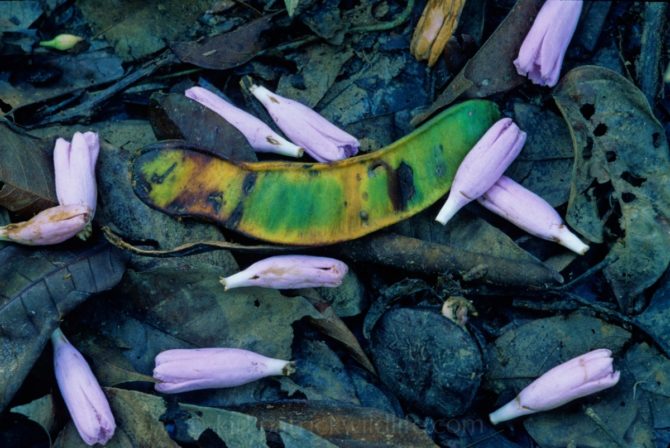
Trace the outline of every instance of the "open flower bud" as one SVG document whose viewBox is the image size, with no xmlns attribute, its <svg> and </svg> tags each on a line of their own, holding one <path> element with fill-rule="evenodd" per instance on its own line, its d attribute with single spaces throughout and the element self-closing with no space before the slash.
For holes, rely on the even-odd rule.
<svg viewBox="0 0 670 448">
<path fill-rule="evenodd" d="M 521 151 L 526 139 L 526 133 L 520 130 L 516 124 L 509 118 L 503 118 L 494 124 L 475 145 L 466 156 L 457 170 L 446 202 L 435 219 L 444 225 L 464 206 L 484 194 L 500 177 Z"/>
<path fill-rule="evenodd" d="M 65 51 L 70 49 L 83 40 L 83 38 L 75 35 L 69 34 L 60 34 L 50 40 L 40 42 L 39 45 L 45 47 L 53 48 L 58 50 Z"/>
<path fill-rule="evenodd" d="M 520 48 L 518 56 L 514 63 L 518 73 L 529 78 L 535 84 L 553 87 L 558 81 L 564 57 L 578 23 L 582 8 L 583 0 L 546 0 L 539 12 L 532 26 Z"/>
<path fill-rule="evenodd" d="M 196 390 L 214 388 L 229 388 L 249 383 L 269 376 L 290 375 L 295 370 L 292 362 L 271 358 L 246 350 L 231 348 L 203 348 L 201 349 L 176 349 L 164 351 L 158 354 L 155 359 L 155 368 L 152 375 L 160 382 L 155 385 L 156 391 L 164 393 L 177 393 Z"/>
<path fill-rule="evenodd" d="M 106 397 L 85 359 L 70 343 L 59 328 L 51 336 L 54 352 L 54 369 L 59 389 L 77 430 L 84 442 L 90 446 L 97 444 L 106 444 L 113 436 L 116 426 L 113 415 Z"/>
<path fill-rule="evenodd" d="M 293 157 L 301 157 L 303 154 L 303 149 L 279 135 L 263 122 L 254 116 L 241 109 L 234 106 L 214 93 L 207 90 L 201 87 L 196 86 L 185 91 L 185 96 L 203 105 L 216 113 L 242 133 L 251 147 L 256 151 L 273 153 Z"/>
<path fill-rule="evenodd" d="M 573 233 L 567 227 L 560 216 L 553 207 L 542 198 L 506 176 L 501 176 L 499 180 L 482 196 L 478 200 L 484 207 L 509 221 L 524 230 L 533 235 L 546 240 L 554 241 L 575 252 L 582 255 L 588 251 L 589 246 L 585 244 Z"/>
<path fill-rule="evenodd" d="M 620 372 L 613 370 L 613 360 L 609 349 L 598 349 L 572 359 L 551 369 L 534 381 L 520 392 L 515 399 L 489 415 L 490 420 L 494 424 L 537 412 L 551 410 L 571 401 L 603 390 L 616 385 L 619 380 Z"/>
<path fill-rule="evenodd" d="M 340 286 L 344 277 L 348 271 L 347 264 L 332 258 L 311 256 L 291 255 L 270 257 L 255 263 L 244 270 L 221 280 L 226 290 L 239 287 L 254 286 L 279 289 L 295 289 L 317 287 L 335 287 Z"/>
<path fill-rule="evenodd" d="M 357 154 L 360 144 L 357 139 L 339 128 L 310 108 L 296 101 L 282 97 L 261 86 L 252 85 L 250 89 L 252 94 L 263 104 L 279 128 L 294 142 L 304 148 L 310 156 L 321 162 L 329 162 L 344 159 Z"/>
<path fill-rule="evenodd" d="M 51 245 L 60 243 L 69 239 L 81 232 L 86 226 L 90 218 L 90 210 L 82 205 L 61 205 L 44 210 L 26 222 L 13 223 L 0 228 L 0 240 L 5 240 L 27 245 Z"/>
</svg>

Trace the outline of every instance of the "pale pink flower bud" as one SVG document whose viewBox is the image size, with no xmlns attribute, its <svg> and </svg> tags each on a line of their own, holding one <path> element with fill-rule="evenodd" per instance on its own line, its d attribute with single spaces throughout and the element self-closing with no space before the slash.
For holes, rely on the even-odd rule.
<svg viewBox="0 0 670 448">
<path fill-rule="evenodd" d="M 161 352 L 156 356 L 153 377 L 160 382 L 155 385 L 156 391 L 164 393 L 177 393 L 202 389 L 234 387 L 252 382 L 269 376 L 290 375 L 295 370 L 292 362 L 271 358 L 246 350 L 231 348 L 203 348 L 201 349 L 174 349 Z"/>
<path fill-rule="evenodd" d="M 90 210 L 84 205 L 61 205 L 44 210 L 26 222 L 13 223 L 0 228 L 0 240 L 6 240 L 27 245 L 50 245 L 57 244 L 70 239 L 85 228 L 90 218 Z"/>
<path fill-rule="evenodd" d="M 348 271 L 347 264 L 332 258 L 312 256 L 290 255 L 270 257 L 255 263 L 244 270 L 221 280 L 226 290 L 239 287 L 254 286 L 278 289 L 295 289 L 317 287 L 335 287 L 340 286 L 344 277 Z"/>
<path fill-rule="evenodd" d="M 116 427 L 113 415 L 106 397 L 88 364 L 79 351 L 70 343 L 59 328 L 51 336 L 54 352 L 54 368 L 57 381 L 61 394 L 79 434 L 87 445 L 92 446 L 98 443 L 104 445 L 112 438 Z"/>
<path fill-rule="evenodd" d="M 520 48 L 518 58 L 513 62 L 520 75 L 527 76 L 535 84 L 553 87 L 558 81 L 564 57 L 578 23 L 582 8 L 583 0 L 546 0 L 539 12 L 532 26 Z"/>
<path fill-rule="evenodd" d="M 278 134 L 262 121 L 243 110 L 236 107 L 214 93 L 203 88 L 196 86 L 185 91 L 185 96 L 201 104 L 216 113 L 242 133 L 251 147 L 258 152 L 268 152 L 293 157 L 302 157 L 304 150 L 297 145 L 287 140 Z"/>
<path fill-rule="evenodd" d="M 310 156 L 321 162 L 329 162 L 344 159 L 357 154 L 360 144 L 356 138 L 334 125 L 312 109 L 298 102 L 280 96 L 263 87 L 253 85 L 250 89 L 252 94 L 263 104 L 279 128 L 293 141 L 305 149 Z"/>
<path fill-rule="evenodd" d="M 494 124 L 475 145 L 466 156 L 458 168 L 453 181 L 448 198 L 436 218 L 438 222 L 445 224 L 464 206 L 484 194 L 500 177 L 521 151 L 526 139 L 526 133 L 520 130 L 516 124 L 509 118 L 503 118 Z"/>
<path fill-rule="evenodd" d="M 97 198 L 97 191 L 95 171 L 95 167 L 99 152 L 99 141 L 97 133 L 91 132 L 82 133 L 76 132 L 71 143 L 61 138 L 57 139 L 53 155 L 54 161 L 56 192 L 60 205 L 73 205 L 77 204 L 84 205 L 91 211 L 90 218 L 95 214 Z"/>
<path fill-rule="evenodd" d="M 489 415 L 491 422 L 495 424 L 529 414 L 553 409 L 571 401 L 603 390 L 616 385 L 620 377 L 620 372 L 613 369 L 613 362 L 611 350 L 606 349 L 598 349 L 572 359 L 551 369 L 534 381 L 520 392 L 515 399 Z"/>
<path fill-rule="evenodd" d="M 483 206 L 531 234 L 546 240 L 554 241 L 575 252 L 582 255 L 588 251 L 589 246 L 585 244 L 573 233 L 567 227 L 560 216 L 553 207 L 542 198 L 506 176 L 501 176 L 499 180 L 482 196 L 478 200 Z"/>
</svg>

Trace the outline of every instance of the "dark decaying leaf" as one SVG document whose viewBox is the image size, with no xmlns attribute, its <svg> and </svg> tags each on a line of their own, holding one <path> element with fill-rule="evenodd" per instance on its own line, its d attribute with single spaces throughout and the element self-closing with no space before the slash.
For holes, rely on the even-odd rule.
<svg viewBox="0 0 670 448">
<path fill-rule="evenodd" d="M 6 1 L 0 2 L 0 32 L 15 31 L 21 31 L 29 28 L 43 13 L 42 4 L 38 1 L 27 1 Z"/>
<path fill-rule="evenodd" d="M 299 68 L 298 72 L 284 75 L 280 78 L 277 89 L 278 94 L 298 101 L 310 107 L 314 108 L 320 101 L 335 82 L 343 66 L 354 54 L 353 49 L 325 44 L 317 44 L 306 47 L 304 52 L 287 55 L 288 58 L 295 61 Z"/>
<path fill-rule="evenodd" d="M 24 415 L 31 420 L 34 421 L 44 428 L 45 433 L 50 433 L 55 429 L 56 421 L 56 415 L 54 401 L 52 394 L 49 394 L 25 404 L 11 408 L 11 412 Z"/>
<path fill-rule="evenodd" d="M 11 115 L 19 122 L 33 122 L 31 115 L 37 106 L 49 100 L 61 101 L 63 96 L 80 94 L 82 90 L 94 87 L 117 80 L 124 75 L 124 69 L 121 60 L 108 49 L 100 49 L 78 54 L 52 54 L 35 56 L 29 65 L 23 66 L 13 66 L 10 79 L 6 80 L 0 77 L 0 99 L 12 108 Z M 38 76 L 42 72 L 49 72 L 53 78 L 47 85 L 31 83 L 30 80 Z"/>
<path fill-rule="evenodd" d="M 325 342 L 301 335 L 296 338 L 293 348 L 293 354 L 296 365 L 296 372 L 286 379 L 282 379 L 282 389 L 288 392 L 291 397 L 294 390 L 298 390 L 309 400 L 325 400 L 360 405 L 356 392 L 346 368 L 338 356 Z"/>
<path fill-rule="evenodd" d="M 285 402 L 251 404 L 233 408 L 234 410 L 257 417 L 260 424 L 265 430 L 276 433 L 281 430 L 280 425 L 282 421 L 301 427 L 327 440 L 341 448 L 379 448 L 392 446 L 399 448 L 432 448 L 436 446 L 426 434 L 412 423 L 376 409 L 316 401 L 283 401 Z"/>
<path fill-rule="evenodd" d="M 53 444 L 53 448 L 85 448 L 90 447 L 82 439 L 73 423 L 69 422 L 60 432 Z M 134 445 L 132 439 L 129 437 L 124 428 L 117 427 L 114 437 L 104 446 L 107 448 L 135 448 L 139 445 Z M 175 445 L 166 445 L 166 447 L 175 448 Z M 144 445 L 148 447 L 152 445 Z"/>
<path fill-rule="evenodd" d="M 514 120 L 527 135 L 527 140 L 520 154 L 505 174 L 509 176 L 543 198 L 554 207 L 560 206 L 568 201 L 571 178 L 571 170 L 574 158 L 570 133 L 564 121 L 556 114 L 550 111 L 542 110 L 539 106 L 518 102 L 514 104 Z"/>
<path fill-rule="evenodd" d="M 486 387 L 500 393 L 496 403 L 491 403 L 491 411 L 514 398 L 517 393 L 546 371 L 570 359 L 594 349 L 605 348 L 612 350 L 616 359 L 632 335 L 627 331 L 596 318 L 577 313 L 564 317 L 553 317 L 535 320 L 505 332 L 489 349 L 489 370 L 486 375 Z M 632 393 L 634 380 L 628 372 L 622 370 L 622 378 L 617 386 L 590 397 L 579 400 L 552 411 L 537 414 L 524 420 L 524 425 L 533 438 L 543 447 L 564 447 L 572 441 L 578 446 L 601 448 L 617 446 L 633 446 L 648 447 L 650 424 L 649 406 L 646 399 L 636 400 Z M 614 363 L 619 370 L 618 362 Z"/>
<path fill-rule="evenodd" d="M 371 333 L 370 348 L 373 360 L 383 383 L 412 408 L 417 409 L 424 414 L 450 418 L 464 413 L 470 406 L 478 389 L 483 369 L 481 354 L 476 343 L 465 330 L 444 317 L 436 310 L 425 308 L 400 308 L 386 312 L 374 326 Z"/>
<path fill-rule="evenodd" d="M 636 395 L 648 396 L 653 416 L 654 429 L 665 429 L 670 428 L 670 360 L 666 357 L 661 355 L 657 350 L 645 343 L 632 346 L 625 354 L 624 363 L 625 367 L 630 370 L 636 381 L 635 390 Z"/>
<path fill-rule="evenodd" d="M 336 340 L 345 346 L 349 351 L 352 357 L 373 374 L 376 373 L 372 364 L 363 350 L 358 340 L 351 331 L 335 312 L 334 308 L 320 296 L 318 292 L 314 290 L 301 290 L 301 295 L 311 302 L 313 305 L 321 314 L 320 318 L 309 317 L 305 318 L 315 327 L 328 336 Z"/>
<path fill-rule="evenodd" d="M 524 426 L 532 438 L 543 448 L 562 448 L 570 445 L 587 448 L 605 448 L 618 447 L 655 448 L 652 419 L 649 401 L 645 395 L 632 393 L 636 386 L 636 381 L 629 372 L 623 370 L 620 381 L 614 387 L 551 411 L 532 415 L 523 421 Z"/>
<path fill-rule="evenodd" d="M 114 436 L 106 446 L 108 448 L 135 448 L 139 447 L 154 448 L 179 448 L 178 444 L 171 439 L 160 419 L 167 411 L 166 404 L 162 398 L 139 392 L 113 388 L 105 388 L 106 392 L 117 426 Z M 87 446 L 81 439 L 72 423 L 69 423 L 59 435 L 53 448 L 83 448 Z"/>
<path fill-rule="evenodd" d="M 334 83 L 319 103 L 318 112 L 330 120 L 349 131 L 348 126 L 365 119 L 383 116 L 425 105 L 428 101 L 429 79 L 423 63 L 415 60 L 409 53 L 389 52 L 375 52 L 370 57 L 355 61 L 354 67 L 361 67 L 344 76 L 340 75 L 340 79 Z"/>
<path fill-rule="evenodd" d="M 651 335 L 656 343 L 662 348 L 665 353 L 670 353 L 670 272 L 666 272 L 666 274 L 659 280 L 658 287 L 651 298 L 650 303 L 644 311 L 635 317 L 635 321 L 642 327 L 647 334 Z"/>
<path fill-rule="evenodd" d="M 460 250 L 508 260 L 516 262 L 519 266 L 527 264 L 540 266 L 540 262 L 529 253 L 522 249 L 503 232 L 479 217 L 475 216 L 466 209 L 476 210 L 479 205 L 473 204 L 460 212 L 445 226 L 435 221 L 436 209 L 432 208 L 416 216 L 397 224 L 393 230 L 405 236 L 419 239 L 426 242 L 439 244 Z M 526 273 L 531 284 L 531 276 Z M 465 260 L 465 256 L 457 258 Z"/>
<path fill-rule="evenodd" d="M 573 313 L 567 317 L 554 317 L 534 320 L 517 328 L 511 329 L 498 338 L 489 349 L 488 358 L 488 369 L 484 386 L 497 392 L 505 390 L 514 392 L 511 398 L 533 380 L 549 369 L 579 355 L 598 348 L 608 348 L 617 354 L 632 335 L 627 331 L 596 318 L 577 313 Z"/>
<path fill-rule="evenodd" d="M 241 132 L 217 114 L 204 106 L 178 93 L 167 94 L 155 93 L 151 98 L 150 118 L 156 137 L 161 140 L 172 139 L 181 139 L 197 147 L 205 149 L 221 157 L 236 161 L 257 161 L 256 155 Z"/>
<path fill-rule="evenodd" d="M 133 298 L 131 307 L 141 312 L 152 325 L 196 346 L 205 347 L 237 347 L 255 351 L 270 357 L 286 359 L 291 358 L 291 344 L 293 337 L 292 322 L 306 316 L 319 317 L 318 312 L 302 297 L 284 297 L 275 290 L 258 288 L 247 288 L 224 291 L 219 282 L 221 268 L 204 264 L 195 264 L 187 268 L 162 267 L 139 273 L 130 270 L 121 286 L 121 293 Z"/>
<path fill-rule="evenodd" d="M 507 16 L 474 56 L 468 61 L 464 67 L 432 104 L 427 111 L 418 116 L 413 120 L 413 124 L 421 123 L 451 103 L 462 95 L 471 98 L 481 98 L 509 90 L 524 82 L 524 77 L 518 75 L 512 61 L 517 57 L 519 49 L 523 40 L 527 34 L 542 3 L 540 0 L 518 0 Z"/>
<path fill-rule="evenodd" d="M 622 309 L 628 312 L 636 310 L 642 305 L 641 293 L 659 279 L 670 262 L 670 191 L 667 187 L 670 183 L 670 155 L 664 129 L 654 116 L 643 94 L 629 81 L 612 71 L 597 66 L 582 66 L 567 73 L 556 90 L 554 97 L 571 130 L 575 153 L 575 161 L 567 220 L 570 225 L 593 242 L 608 242 L 611 246 L 609 257 L 613 260 L 603 271 Z"/>
<path fill-rule="evenodd" d="M 199 16 L 212 6 L 208 0 L 193 0 L 186 2 L 179 0 L 165 0 L 160 3 L 160 8 L 156 4 L 131 0 L 118 0 L 112 5 L 104 0 L 84 0 L 76 3 L 86 21 L 93 29 L 96 34 L 101 35 L 114 46 L 115 51 L 125 62 L 144 58 L 165 48 L 166 42 L 172 41 L 186 35 L 192 31 L 196 25 Z"/>
<path fill-rule="evenodd" d="M 229 447 L 266 448 L 266 435 L 264 430 L 259 426 L 256 418 L 245 414 L 222 409 L 184 404 L 179 404 L 178 418 L 184 421 L 185 430 L 177 432 L 176 439 L 180 442 L 192 443 L 199 440 L 206 431 L 212 431 Z"/>
<path fill-rule="evenodd" d="M 0 248 L 0 346 L 4 347 L 0 354 L 0 410 L 5 408 L 42 351 L 51 334 L 65 315 L 76 306 L 93 294 L 109 289 L 118 283 L 125 270 L 123 254 L 106 243 L 100 243 L 87 249 L 71 251 L 62 248 L 37 250 L 8 245 Z"/>
<path fill-rule="evenodd" d="M 91 332 L 86 332 L 73 335 L 69 338 L 77 348 L 90 362 L 91 367 L 101 385 L 106 386 L 115 386 L 123 383 L 140 381 L 143 382 L 155 382 L 152 376 L 142 374 L 136 371 L 128 360 L 123 355 L 122 351 L 110 340 L 104 337 Z"/>
<path fill-rule="evenodd" d="M 23 215 L 28 216 L 49 207 L 57 205 L 54 183 L 53 165 L 51 158 L 50 143 L 21 132 L 5 122 L 0 122 L 0 139 L 2 146 L 0 153 L 0 206 Z"/>
<path fill-rule="evenodd" d="M 255 20 L 241 26 L 233 31 L 208 38 L 201 42 L 196 41 L 190 42 L 179 42 L 172 44 L 171 48 L 182 62 L 189 63 L 204 68 L 218 70 L 224 70 L 238 66 L 252 59 L 257 53 L 266 48 L 266 42 L 262 37 L 262 33 L 270 29 L 274 16 L 268 15 Z"/>
</svg>

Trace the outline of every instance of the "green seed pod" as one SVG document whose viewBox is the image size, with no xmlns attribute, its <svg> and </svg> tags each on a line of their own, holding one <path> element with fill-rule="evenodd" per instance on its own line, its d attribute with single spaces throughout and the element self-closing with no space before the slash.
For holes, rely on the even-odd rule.
<svg viewBox="0 0 670 448">
<path fill-rule="evenodd" d="M 254 163 L 237 163 L 215 157 L 180 142 L 161 142 L 144 148 L 134 161 L 132 172 L 136 195 L 148 205 L 175 216 L 201 217 L 258 239 L 290 245 L 325 245 L 358 238 L 416 214 L 444 196 L 449 189 L 456 170 L 463 158 L 485 132 L 500 117 L 495 103 L 482 100 L 470 100 L 446 110 L 408 135 L 378 151 L 332 163 L 264 162 Z"/>
</svg>

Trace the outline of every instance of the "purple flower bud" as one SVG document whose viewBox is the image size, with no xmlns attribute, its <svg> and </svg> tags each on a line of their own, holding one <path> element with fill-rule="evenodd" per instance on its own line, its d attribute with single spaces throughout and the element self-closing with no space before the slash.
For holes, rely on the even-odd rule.
<svg viewBox="0 0 670 448">
<path fill-rule="evenodd" d="M 482 196 L 478 200 L 483 206 L 531 234 L 540 238 L 556 242 L 581 255 L 585 254 L 589 247 L 585 244 L 573 233 L 569 230 L 556 210 L 542 198 L 506 176 L 501 176 L 499 180 Z"/>
<path fill-rule="evenodd" d="M 24 222 L 10 224 L 0 228 L 0 240 L 6 240 L 27 245 L 50 245 L 57 244 L 70 239 L 85 228 L 90 218 L 90 210 L 84 205 L 61 205 L 44 210 L 29 220 Z"/>
<path fill-rule="evenodd" d="M 54 162 L 56 190 L 60 205 L 84 205 L 89 208 L 91 219 L 95 213 L 97 198 L 97 190 L 95 172 L 95 166 L 99 152 L 99 141 L 97 133 L 91 132 L 82 133 L 76 132 L 71 143 L 61 138 L 57 139 L 53 153 Z"/>
<path fill-rule="evenodd" d="M 348 271 L 347 264 L 332 258 L 311 256 L 291 255 L 270 257 L 255 263 L 244 270 L 221 280 L 226 290 L 239 287 L 254 286 L 279 289 L 295 289 L 315 287 L 335 287 L 340 286 L 344 277 Z"/>
<path fill-rule="evenodd" d="M 293 141 L 304 148 L 315 160 L 322 162 L 329 162 L 343 159 L 357 154 L 360 144 L 357 139 L 339 128 L 310 108 L 296 101 L 285 98 L 275 94 L 264 87 L 254 85 L 250 89 L 253 95 L 265 106 L 272 118 L 282 131 Z"/>
<path fill-rule="evenodd" d="M 90 446 L 98 443 L 104 445 L 111 439 L 115 431 L 116 425 L 113 415 L 106 397 L 85 359 L 70 343 L 59 328 L 51 336 L 54 352 L 54 368 L 57 381 L 61 394 L 79 434 L 85 443 Z"/>
<path fill-rule="evenodd" d="M 303 149 L 279 135 L 263 122 L 254 116 L 241 109 L 234 106 L 214 93 L 207 90 L 201 87 L 196 86 L 185 91 L 185 96 L 197 102 L 210 109 L 219 115 L 243 134 L 250 145 L 256 152 L 266 152 L 279 154 L 292 157 L 301 157 L 304 151 Z"/>
<path fill-rule="evenodd" d="M 535 84 L 553 87 L 558 81 L 565 53 L 578 23 L 582 8 L 582 0 L 546 0 L 521 46 L 518 57 L 514 62 L 515 67 L 520 75 L 527 76 Z"/>
<path fill-rule="evenodd" d="M 495 424 L 521 416 L 542 411 L 551 410 L 571 401 L 603 390 L 616 385 L 619 380 L 620 372 L 613 370 L 611 351 L 607 349 L 598 349 L 572 359 L 551 369 L 534 381 L 520 392 L 515 399 L 489 415 L 491 422 Z"/>
<path fill-rule="evenodd" d="M 444 225 L 464 206 L 484 194 L 500 177 L 521 151 L 526 139 L 526 133 L 520 130 L 516 124 L 509 118 L 503 118 L 494 124 L 475 145 L 466 156 L 458 168 L 454 178 L 448 198 L 438 215 L 436 220 Z"/>
<path fill-rule="evenodd" d="M 158 354 L 155 359 L 154 378 L 161 382 L 155 385 L 156 391 L 164 393 L 177 393 L 202 389 L 234 387 L 255 381 L 269 376 L 284 375 L 290 375 L 295 370 L 292 362 L 271 358 L 246 350 L 231 348 L 203 348 L 201 349 L 176 349 L 164 351 Z"/>
</svg>

